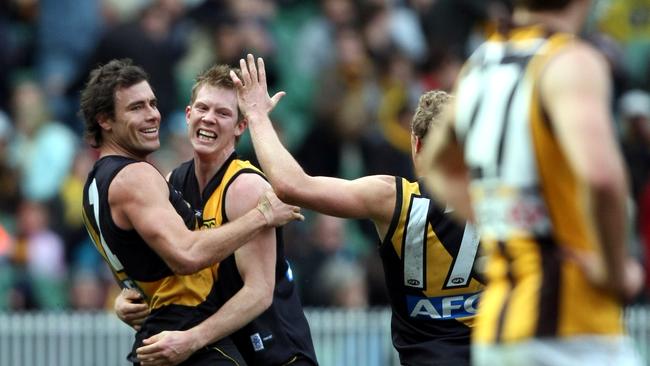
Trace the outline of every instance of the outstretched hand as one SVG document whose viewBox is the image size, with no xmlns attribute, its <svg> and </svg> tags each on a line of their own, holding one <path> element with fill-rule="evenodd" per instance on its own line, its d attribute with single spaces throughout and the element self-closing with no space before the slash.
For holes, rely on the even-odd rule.
<svg viewBox="0 0 650 366">
<path fill-rule="evenodd" d="M 234 83 L 236 88 L 239 107 L 242 113 L 250 122 L 251 116 L 267 116 L 285 94 L 285 92 L 279 92 L 270 97 L 267 88 L 266 76 L 264 62 L 262 58 L 258 56 L 256 65 L 253 55 L 248 54 L 246 60 L 240 58 L 241 80 L 234 71 L 230 71 L 230 76 Z"/>
</svg>

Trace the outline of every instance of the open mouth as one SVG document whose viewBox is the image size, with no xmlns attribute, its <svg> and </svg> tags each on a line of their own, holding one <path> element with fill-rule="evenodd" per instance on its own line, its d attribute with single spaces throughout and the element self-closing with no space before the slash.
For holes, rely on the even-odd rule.
<svg viewBox="0 0 650 366">
<path fill-rule="evenodd" d="M 217 138 L 217 134 L 214 132 L 201 129 L 199 129 L 196 135 L 199 140 L 204 141 L 213 141 Z"/>
</svg>

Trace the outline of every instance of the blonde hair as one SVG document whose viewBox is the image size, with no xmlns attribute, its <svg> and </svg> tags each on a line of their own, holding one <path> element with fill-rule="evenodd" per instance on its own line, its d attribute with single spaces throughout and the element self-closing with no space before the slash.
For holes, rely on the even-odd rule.
<svg viewBox="0 0 650 366">
<path fill-rule="evenodd" d="M 432 90 L 422 95 L 419 100 L 418 105 L 413 117 L 411 124 L 411 131 L 413 135 L 421 139 L 427 135 L 431 125 L 436 123 L 445 109 L 453 99 L 451 95 L 441 90 Z"/>
</svg>

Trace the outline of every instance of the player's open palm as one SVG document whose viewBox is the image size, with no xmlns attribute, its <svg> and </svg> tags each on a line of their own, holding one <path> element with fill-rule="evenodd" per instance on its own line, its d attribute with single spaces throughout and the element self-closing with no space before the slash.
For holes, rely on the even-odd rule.
<svg viewBox="0 0 650 366">
<path fill-rule="evenodd" d="M 243 115 L 248 118 L 253 115 L 267 115 L 285 94 L 284 92 L 278 92 L 271 98 L 268 93 L 264 63 L 262 58 L 258 58 L 256 63 L 252 55 L 248 54 L 246 60 L 240 58 L 241 80 L 232 70 L 230 75 L 236 87 L 239 107 Z"/>
<path fill-rule="evenodd" d="M 178 331 L 164 331 L 160 333 L 144 340 L 143 345 L 136 350 L 137 356 L 142 366 L 171 366 L 179 364 L 187 359 L 199 348 L 199 344 L 192 337 L 190 332 Z"/>
</svg>

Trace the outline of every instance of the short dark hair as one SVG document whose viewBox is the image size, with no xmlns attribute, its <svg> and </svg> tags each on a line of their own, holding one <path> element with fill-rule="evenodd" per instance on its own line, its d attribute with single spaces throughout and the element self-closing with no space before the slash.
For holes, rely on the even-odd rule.
<svg viewBox="0 0 650 366">
<path fill-rule="evenodd" d="M 515 7 L 521 7 L 532 11 L 555 10 L 559 10 L 563 9 L 570 4 L 573 0 L 514 0 Z"/>
<path fill-rule="evenodd" d="M 101 127 L 99 126 L 98 119 L 102 114 L 110 118 L 115 118 L 115 93 L 118 89 L 132 86 L 143 81 L 148 81 L 148 76 L 142 68 L 133 64 L 132 59 L 121 59 L 117 60 L 113 60 L 92 70 L 85 86 L 81 93 L 80 108 L 80 114 L 83 118 L 85 123 L 85 129 L 84 136 L 88 141 L 92 147 L 99 147 L 102 143 Z"/>
</svg>

